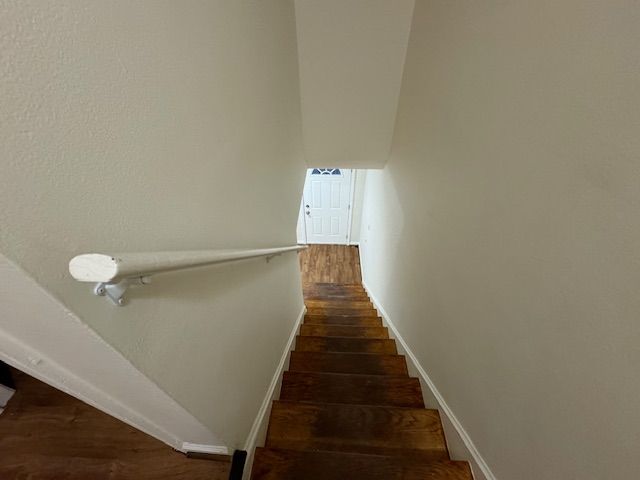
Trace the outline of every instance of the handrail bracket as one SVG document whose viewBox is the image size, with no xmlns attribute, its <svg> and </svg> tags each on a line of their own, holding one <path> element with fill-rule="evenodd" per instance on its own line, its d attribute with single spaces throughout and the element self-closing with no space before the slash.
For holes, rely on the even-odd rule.
<svg viewBox="0 0 640 480">
<path fill-rule="evenodd" d="M 282 253 L 277 253 L 269 255 L 268 255 L 265 257 L 266 261 L 266 263 L 268 263 L 274 258 L 278 256 L 282 255 Z"/>
<path fill-rule="evenodd" d="M 115 283 L 109 283 L 101 282 L 96 284 L 94 288 L 94 294 L 98 296 L 105 296 L 113 303 L 118 306 L 123 306 L 126 302 L 124 295 L 130 286 L 139 286 L 151 284 L 151 278 L 148 276 L 139 276 L 141 277 L 127 278 Z"/>
</svg>

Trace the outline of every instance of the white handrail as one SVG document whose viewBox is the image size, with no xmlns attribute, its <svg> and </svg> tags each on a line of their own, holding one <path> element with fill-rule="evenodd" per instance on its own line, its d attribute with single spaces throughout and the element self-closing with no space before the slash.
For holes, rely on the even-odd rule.
<svg viewBox="0 0 640 480">
<path fill-rule="evenodd" d="M 150 275 L 178 270 L 187 269 L 242 260 L 259 257 L 267 257 L 267 260 L 283 253 L 305 249 L 304 245 L 259 249 L 212 250 L 196 251 L 182 251 L 166 252 L 105 254 L 95 253 L 78 255 L 69 261 L 69 271 L 74 279 L 84 282 L 98 282 L 94 292 L 98 295 L 106 295 L 118 305 L 124 304 L 123 295 L 129 285 L 136 283 L 141 284 L 149 283 L 148 279 Z"/>
</svg>

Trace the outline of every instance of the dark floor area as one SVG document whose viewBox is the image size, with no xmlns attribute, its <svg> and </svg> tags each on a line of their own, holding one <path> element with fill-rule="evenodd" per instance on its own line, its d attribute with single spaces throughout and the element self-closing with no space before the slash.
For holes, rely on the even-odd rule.
<svg viewBox="0 0 640 480">
<path fill-rule="evenodd" d="M 229 463 L 205 460 L 190 459 L 161 442 L 90 406 L 77 399 L 15 369 L 10 369 L 16 385 L 16 392 L 0 418 L 0 480 L 162 480 L 166 479 L 195 480 L 222 480 L 228 478 Z"/>
</svg>

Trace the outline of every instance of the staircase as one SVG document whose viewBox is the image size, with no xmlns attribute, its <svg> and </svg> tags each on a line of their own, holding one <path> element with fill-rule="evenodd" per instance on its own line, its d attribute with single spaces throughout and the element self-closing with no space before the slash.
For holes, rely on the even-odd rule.
<svg viewBox="0 0 640 480">
<path fill-rule="evenodd" d="M 396 347 L 361 285 L 317 283 L 305 287 L 306 315 L 290 359 L 289 371 L 284 373 L 279 401 L 273 403 L 265 447 L 256 449 L 251 479 L 257 480 L 319 480 L 338 479 L 361 480 L 471 480 L 472 476 L 467 462 L 450 461 L 438 410 L 425 409 L 419 379 L 409 377 L 404 356 L 398 355 Z"/>
</svg>

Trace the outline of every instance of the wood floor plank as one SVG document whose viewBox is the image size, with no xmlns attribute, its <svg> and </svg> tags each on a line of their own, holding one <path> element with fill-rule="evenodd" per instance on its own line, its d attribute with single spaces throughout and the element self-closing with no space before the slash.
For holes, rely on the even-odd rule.
<svg viewBox="0 0 640 480">
<path fill-rule="evenodd" d="M 389 355 L 358 353 L 337 353 L 292 351 L 290 359 L 289 371 L 301 371 L 335 373 L 351 373 L 355 374 L 408 376 L 407 364 L 404 356 L 398 355 Z"/>
<path fill-rule="evenodd" d="M 425 408 L 420 385 L 418 378 L 390 376 L 342 374 L 309 372 L 289 372 L 284 372 L 280 396 L 280 400 L 299 402 L 328 403 L 343 403 L 363 405 L 381 405 L 402 407 Z"/>
<path fill-rule="evenodd" d="M 296 351 L 329 352 L 373 353 L 392 354 L 396 354 L 397 352 L 395 341 L 390 339 L 367 339 L 343 337 L 322 337 L 298 336 L 296 339 Z"/>
<path fill-rule="evenodd" d="M 0 479 L 59 480 L 183 480 L 223 480 L 228 478 L 229 463 L 188 458 L 165 444 L 61 391 L 55 389 L 34 378 L 14 369 L 12 373 L 17 387 L 15 394 L 0 417 Z"/>
<path fill-rule="evenodd" d="M 342 337 L 367 338 L 373 338 L 388 339 L 389 337 L 387 327 L 375 326 L 356 326 L 334 325 L 325 325 L 301 324 L 300 335 L 313 336 Z"/>
</svg>

